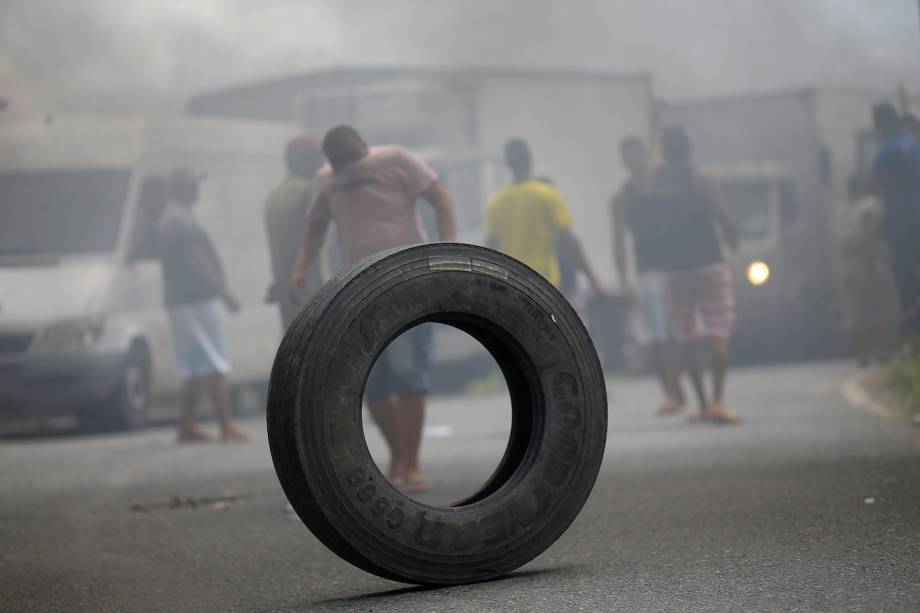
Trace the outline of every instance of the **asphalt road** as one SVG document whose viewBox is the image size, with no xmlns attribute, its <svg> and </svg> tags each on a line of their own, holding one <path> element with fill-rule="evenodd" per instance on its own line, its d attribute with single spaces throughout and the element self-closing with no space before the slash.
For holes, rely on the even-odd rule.
<svg viewBox="0 0 920 613">
<path fill-rule="evenodd" d="M 604 466 L 588 505 L 565 536 L 536 560 L 504 579 L 484 584 L 437 589 L 410 587 L 377 578 L 349 566 L 321 546 L 298 520 L 284 513 L 284 500 L 271 467 L 262 420 L 245 421 L 254 441 L 244 444 L 177 447 L 167 426 L 124 435 L 0 439 L 0 611 L 283 611 L 344 610 L 376 611 L 747 610 L 920 610 L 920 447 L 915 429 L 890 425 L 842 400 L 840 385 L 854 371 L 840 363 L 738 370 L 730 381 L 730 399 L 746 422 L 736 427 L 702 426 L 653 416 L 656 391 L 651 380 L 611 381 L 610 432 Z M 425 447 L 425 465 L 436 487 L 428 499 L 437 503 L 468 492 L 495 467 L 507 436 L 508 412 L 504 397 L 446 398 L 432 403 Z M 368 444 L 379 451 L 380 437 L 371 429 Z"/>
</svg>

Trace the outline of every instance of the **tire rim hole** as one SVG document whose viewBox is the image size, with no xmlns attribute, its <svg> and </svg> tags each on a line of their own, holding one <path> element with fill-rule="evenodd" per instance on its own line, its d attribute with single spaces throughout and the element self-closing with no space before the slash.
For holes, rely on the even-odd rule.
<svg viewBox="0 0 920 613">
<path fill-rule="evenodd" d="M 494 482 L 502 463 L 506 463 L 512 426 L 512 403 L 507 381 L 497 361 L 481 342 L 452 322 L 414 325 L 388 344 L 375 363 L 365 385 L 365 399 L 362 417 L 368 449 L 381 474 L 386 477 L 401 477 L 390 480 L 408 496 L 428 505 L 443 507 L 461 506 L 482 497 L 502 484 Z M 419 355 L 426 335 L 430 335 L 431 391 L 426 398 L 418 465 L 431 489 L 426 492 L 415 491 L 420 484 L 392 472 L 407 462 L 398 459 L 392 465 L 393 445 L 403 450 L 395 452 L 403 457 L 412 447 L 412 418 L 400 415 L 400 411 L 414 411 L 412 403 L 394 406 L 394 398 L 379 400 L 385 390 L 410 391 L 415 382 L 423 386 L 425 382 L 412 376 L 411 362 L 425 358 Z M 403 430 L 394 432 L 394 426 Z"/>
</svg>

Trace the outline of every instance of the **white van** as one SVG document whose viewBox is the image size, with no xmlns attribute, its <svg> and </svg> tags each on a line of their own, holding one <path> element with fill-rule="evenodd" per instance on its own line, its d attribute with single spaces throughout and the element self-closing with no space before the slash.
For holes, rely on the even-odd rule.
<svg viewBox="0 0 920 613">
<path fill-rule="evenodd" d="M 97 427 L 128 428 L 144 425 L 152 401 L 174 397 L 179 388 L 162 297 L 159 263 L 150 256 L 134 257 L 138 221 L 137 192 L 146 176 L 163 175 L 178 164 L 206 172 L 195 213 L 212 237 L 227 272 L 229 284 L 242 303 L 241 313 L 226 318 L 233 369 L 231 382 L 235 389 L 265 382 L 282 332 L 276 306 L 264 303 L 271 272 L 261 211 L 266 195 L 284 177 L 283 147 L 298 128 L 281 124 L 203 119 L 126 119 L 75 117 L 0 126 L 0 417 L 69 413 Z"/>
</svg>

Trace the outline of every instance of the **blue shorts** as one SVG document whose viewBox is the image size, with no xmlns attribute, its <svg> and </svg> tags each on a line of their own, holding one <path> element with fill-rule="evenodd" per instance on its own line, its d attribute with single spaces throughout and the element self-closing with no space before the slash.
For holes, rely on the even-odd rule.
<svg viewBox="0 0 920 613">
<path fill-rule="evenodd" d="M 377 403 L 391 396 L 427 394 L 430 388 L 430 360 L 432 337 L 432 324 L 421 324 L 405 332 L 393 341 L 378 358 L 373 367 L 365 385 L 365 400 L 369 403 Z"/>
<path fill-rule="evenodd" d="M 172 336 L 176 369 L 181 378 L 185 380 L 193 379 L 215 374 L 227 374 L 230 370 L 230 362 L 223 322 L 222 305 L 217 299 L 207 301 L 169 307 L 168 313 Z"/>
<path fill-rule="evenodd" d="M 646 344 L 658 344 L 666 342 L 671 336 L 670 314 L 669 312 L 666 275 L 659 272 L 647 272 L 639 274 L 637 281 L 637 306 L 640 313 L 644 333 L 642 337 Z"/>
</svg>

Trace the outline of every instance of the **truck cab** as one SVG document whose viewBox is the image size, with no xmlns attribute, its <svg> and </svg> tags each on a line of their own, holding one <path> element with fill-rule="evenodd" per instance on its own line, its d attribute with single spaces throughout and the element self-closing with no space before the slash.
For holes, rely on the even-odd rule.
<svg viewBox="0 0 920 613">
<path fill-rule="evenodd" d="M 776 359 L 795 349 L 799 354 L 807 350 L 809 344 L 818 345 L 832 315 L 833 303 L 822 296 L 832 295 L 833 279 L 829 274 L 818 275 L 823 263 L 812 256 L 815 252 L 808 240 L 808 229 L 800 214 L 800 207 L 792 173 L 776 162 L 765 161 L 706 166 L 715 179 L 738 234 L 738 249 L 733 253 L 727 251 L 734 278 L 737 320 L 733 341 L 735 352 L 745 359 Z M 826 319 L 823 323 L 815 321 L 816 314 Z"/>
</svg>

